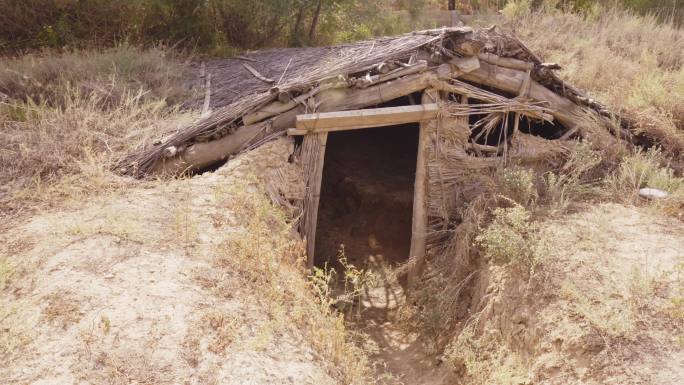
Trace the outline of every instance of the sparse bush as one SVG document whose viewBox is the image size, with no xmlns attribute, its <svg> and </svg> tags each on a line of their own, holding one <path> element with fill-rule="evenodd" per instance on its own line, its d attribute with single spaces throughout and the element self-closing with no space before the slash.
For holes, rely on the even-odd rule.
<svg viewBox="0 0 684 385">
<path fill-rule="evenodd" d="M 499 188 L 501 194 L 510 199 L 525 207 L 532 206 L 538 197 L 536 186 L 536 173 L 531 169 L 516 167 L 504 168 L 499 172 Z"/>
<path fill-rule="evenodd" d="M 328 303 L 336 308 L 348 318 L 355 316 L 360 316 L 363 309 L 359 301 L 364 293 L 370 288 L 378 284 L 379 278 L 375 272 L 358 268 L 348 261 L 343 246 L 339 250 L 336 260 L 341 264 L 341 269 L 339 272 L 333 268 L 325 268 L 314 267 L 312 281 L 316 290 L 322 302 Z"/>
<path fill-rule="evenodd" d="M 534 236 L 536 231 L 534 223 L 531 220 L 531 215 L 523 206 L 517 205 L 510 208 L 496 208 L 493 213 L 494 217 L 492 223 L 488 225 L 476 239 L 484 251 L 486 255 L 490 257 L 497 263 L 522 262 L 529 265 L 533 264 L 535 258 L 534 251 Z"/>
<path fill-rule="evenodd" d="M 28 55 L 15 59 L 0 59 L 0 92 L 8 94 L 10 99 L 0 104 L 0 211 L 7 214 L 56 204 L 58 200 L 111 189 L 123 185 L 122 179 L 109 171 L 114 162 L 137 146 L 145 146 L 176 127 L 178 123 L 192 118 L 193 112 L 181 113 L 175 104 L 190 95 L 183 83 L 183 69 L 177 57 L 162 49 L 141 50 L 127 45 L 101 51 L 73 51 L 60 54 Z"/>
<path fill-rule="evenodd" d="M 52 107 L 42 104 L 14 102 L 8 105 L 0 105 L 0 192 L 0 209 L 6 213 L 15 212 L 28 208 L 38 209 L 42 204 L 54 205 L 58 200 L 110 189 L 122 184 L 118 177 L 108 170 L 123 155 L 137 146 L 148 144 L 173 128 L 169 123 L 183 118 L 176 109 L 168 109 L 163 101 L 143 101 L 143 92 L 123 94 L 121 101 L 114 107 L 104 110 L 100 107 L 104 101 L 103 96 L 96 94 L 83 95 L 77 90 L 71 90 L 69 94 L 64 94 L 63 107 Z"/>
<path fill-rule="evenodd" d="M 508 2 L 502 10 L 505 17 L 511 19 L 517 18 L 529 13 L 531 9 L 531 0 L 514 0 Z"/>
<path fill-rule="evenodd" d="M 564 211 L 572 201 L 576 200 L 591 194 L 592 190 L 588 185 L 594 181 L 588 178 L 601 162 L 601 156 L 592 150 L 590 144 L 583 142 L 577 142 L 571 149 L 570 153 L 564 164 L 560 170 L 547 172 L 542 177 L 542 189 L 543 191 L 542 202 L 546 209 L 553 211 Z"/>
<path fill-rule="evenodd" d="M 638 190 L 643 187 L 648 187 L 660 189 L 672 193 L 674 193 L 684 186 L 684 180 L 675 176 L 673 170 L 669 168 L 661 166 L 665 160 L 662 153 L 659 149 L 652 148 L 647 151 L 638 150 L 633 154 L 625 156 L 622 160 L 616 171 L 606 180 L 608 184 L 618 196 L 625 195 L 630 198 L 635 197 Z"/>
<path fill-rule="evenodd" d="M 667 153 L 684 154 L 684 94 L 684 60 L 680 53 L 684 51 L 684 31 L 671 23 L 659 23 L 655 15 L 642 16 L 614 7 L 607 7 L 591 19 L 584 14 L 546 8 L 508 19 L 510 26 L 543 60 L 560 63 L 563 67 L 559 74 L 563 79 L 588 92 L 590 96 L 604 103 L 610 108 L 635 122 L 634 130 L 658 143 Z"/>
<path fill-rule="evenodd" d="M 477 326 L 486 320 L 480 318 L 470 319 L 470 324 L 455 338 L 447 346 L 444 353 L 444 357 L 453 370 L 461 375 L 466 376 L 471 380 L 467 383 L 482 384 L 495 384 L 508 385 L 528 383 L 529 370 L 525 365 L 524 361 L 518 352 L 512 351 L 507 347 L 505 342 L 495 333 L 481 335 L 477 331 Z"/>
</svg>

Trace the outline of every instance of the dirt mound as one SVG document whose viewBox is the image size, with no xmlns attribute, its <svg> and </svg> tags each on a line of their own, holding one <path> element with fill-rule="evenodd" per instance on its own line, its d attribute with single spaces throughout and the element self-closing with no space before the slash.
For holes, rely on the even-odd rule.
<svg viewBox="0 0 684 385">
<path fill-rule="evenodd" d="M 2 236 L 4 264 L 0 269 L 0 363 L 2 383 L 122 383 L 252 384 L 289 383 L 330 384 L 348 378 L 343 360 L 332 355 L 354 356 L 345 350 L 344 337 L 316 303 L 301 268 L 302 247 L 281 211 L 274 208 L 264 192 L 264 186 L 274 198 L 286 200 L 298 193 L 296 168 L 286 161 L 293 143 L 285 138 L 238 158 L 219 171 L 188 179 L 156 183 L 84 202 L 80 210 L 42 214 Z"/>
<path fill-rule="evenodd" d="M 473 283 L 469 317 L 460 326 L 460 332 L 447 347 L 444 357 L 467 384 L 681 384 L 684 380 L 684 327 L 682 321 L 682 297 L 684 293 L 684 224 L 646 209 L 605 203 L 564 219 L 541 223 L 541 261 L 527 269 L 520 266 L 487 264 L 481 267 L 479 276 Z"/>
<path fill-rule="evenodd" d="M 414 304 L 405 302 L 404 289 L 393 276 L 370 288 L 360 299 L 365 309 L 360 320 L 350 324 L 364 340 L 364 349 L 350 345 L 343 321 L 314 292 L 302 269 L 303 247 L 284 208 L 301 197 L 303 188 L 297 167 L 287 162 L 293 142 L 283 138 L 233 160 L 218 171 L 183 180 L 143 183 L 126 191 L 91 198 L 78 209 L 42 214 L 2 235 L 0 262 L 0 376 L 4 383 L 255 383 L 363 383 L 368 372 L 366 353 L 373 359 L 375 383 L 472 384 L 681 384 L 684 378 L 684 224 L 645 207 L 639 208 L 610 204 L 594 206 L 564 218 L 540 223 L 539 260 L 532 264 L 498 264 L 481 258 L 463 287 L 464 297 L 437 294 L 440 301 L 460 300 L 467 314 L 451 321 L 436 341 L 425 338 L 425 330 L 411 328 L 402 315 Z"/>
</svg>

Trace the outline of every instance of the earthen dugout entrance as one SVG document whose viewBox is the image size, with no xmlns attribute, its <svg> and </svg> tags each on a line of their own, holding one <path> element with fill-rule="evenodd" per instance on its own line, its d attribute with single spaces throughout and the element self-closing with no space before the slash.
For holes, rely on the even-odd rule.
<svg viewBox="0 0 684 385">
<path fill-rule="evenodd" d="M 297 115 L 297 128 L 287 131 L 291 135 L 304 135 L 301 152 L 304 160 L 304 176 L 306 180 L 306 191 L 303 208 L 302 231 L 307 243 L 308 266 L 313 267 L 316 261 L 316 249 L 326 252 L 321 259 L 328 260 L 336 254 L 338 240 L 348 236 L 357 258 L 362 254 L 392 253 L 384 256 L 397 261 L 414 258 L 419 262 L 409 269 L 409 283 L 419 273 L 425 253 L 427 215 L 425 194 L 426 190 L 426 161 L 425 142 L 427 122 L 436 121 L 440 107 L 435 103 L 425 103 L 418 105 L 404 105 L 361 110 Z M 329 229 L 337 230 L 346 224 L 335 215 L 355 206 L 363 215 L 351 216 L 346 220 L 348 228 L 343 233 L 325 234 L 322 242 L 317 242 L 319 221 Z M 394 222 L 401 234 L 391 235 L 392 230 L 383 225 L 381 217 L 394 207 L 400 213 Z M 331 197 L 323 215 L 319 216 L 322 191 Z M 339 197 L 346 192 L 349 199 L 355 194 L 360 202 L 339 202 Z M 329 183 L 323 191 L 323 175 L 327 162 Z M 340 161 L 353 167 L 353 177 L 350 168 L 340 168 Z M 327 156 L 329 142 L 333 144 L 332 154 Z M 408 251 L 404 243 L 401 238 L 410 239 Z M 354 156 L 366 147 L 365 156 Z M 336 139 L 340 140 L 341 148 L 335 145 Z M 378 238 L 381 230 L 384 244 Z M 360 234 L 353 234 L 355 229 Z"/>
<path fill-rule="evenodd" d="M 315 246 L 315 265 L 338 267 L 337 258 L 342 244 L 347 260 L 357 266 L 366 266 L 370 257 L 376 262 L 399 263 L 406 261 L 409 256 L 412 226 L 412 215 L 419 128 L 418 122 L 400 125 L 329 133 L 323 170 Z"/>
<path fill-rule="evenodd" d="M 276 197 L 294 204 L 295 222 L 307 243 L 308 267 L 314 266 L 316 230 L 327 139 L 333 132 L 420 122 L 414 191 L 409 272 L 409 281 L 420 276 L 427 248 L 433 256 L 445 253 L 461 217 L 459 203 L 477 194 L 478 189 L 468 185 L 473 176 L 510 165 L 550 165 L 562 160 L 575 145 L 575 139 L 582 138 L 601 149 L 618 148 L 624 143 L 635 142 L 629 123 L 577 88 L 563 81 L 554 71 L 561 67 L 555 63 L 545 63 L 516 37 L 494 28 L 478 29 L 460 27 L 434 29 L 333 47 L 266 51 L 226 61 L 224 75 L 214 88 L 207 87 L 204 101 L 213 100 L 216 110 L 182 130 L 120 161 L 116 166 L 120 173 L 142 177 L 154 174 L 186 174 L 202 170 L 285 134 L 303 136 L 301 152 L 292 156 L 302 168 L 303 195 Z M 402 98 L 401 106 L 374 108 Z"/>
</svg>

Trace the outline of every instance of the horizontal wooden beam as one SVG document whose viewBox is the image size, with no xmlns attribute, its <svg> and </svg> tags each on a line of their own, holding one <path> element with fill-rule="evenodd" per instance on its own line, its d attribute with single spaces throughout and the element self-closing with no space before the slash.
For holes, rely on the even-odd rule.
<svg viewBox="0 0 684 385">
<path fill-rule="evenodd" d="M 421 121 L 436 118 L 440 107 L 436 104 L 427 104 L 355 110 L 347 111 L 326 112 L 298 115 L 296 122 L 296 129 L 288 129 L 288 135 L 302 135 L 310 133 L 317 133 L 396 125 Z"/>
<path fill-rule="evenodd" d="M 478 56 L 480 60 L 484 61 L 484 62 L 506 68 L 524 71 L 528 71 L 534 69 L 534 63 L 512 58 L 501 57 L 494 54 L 488 53 L 480 53 Z"/>
<path fill-rule="evenodd" d="M 525 78 L 528 76 L 526 72 L 502 67 L 494 65 L 481 61 L 481 67 L 474 71 L 462 75 L 461 78 L 464 80 L 495 88 L 507 92 L 515 94 L 519 94 L 525 82 Z M 584 116 L 583 109 L 568 99 L 557 94 L 532 79 L 529 86 L 528 95 L 532 100 L 546 102 L 554 117 L 558 121 L 569 129 L 575 126 L 581 117 Z"/>
</svg>

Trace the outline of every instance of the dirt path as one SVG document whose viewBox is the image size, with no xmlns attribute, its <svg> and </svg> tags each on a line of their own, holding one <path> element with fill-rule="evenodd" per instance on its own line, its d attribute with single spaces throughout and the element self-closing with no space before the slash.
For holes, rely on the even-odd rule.
<svg viewBox="0 0 684 385">
<path fill-rule="evenodd" d="M 377 353 L 371 356 L 376 368 L 376 377 L 379 383 L 388 384 L 413 384 L 438 385 L 452 383 L 449 379 L 449 373 L 444 367 L 438 366 L 438 360 L 432 355 L 427 352 L 418 333 L 405 331 L 396 321 L 395 311 L 405 300 L 405 293 L 401 285 L 394 283 L 371 289 L 365 295 L 362 301 L 364 309 L 358 328 L 369 336 L 372 341 L 377 345 Z"/>
</svg>

